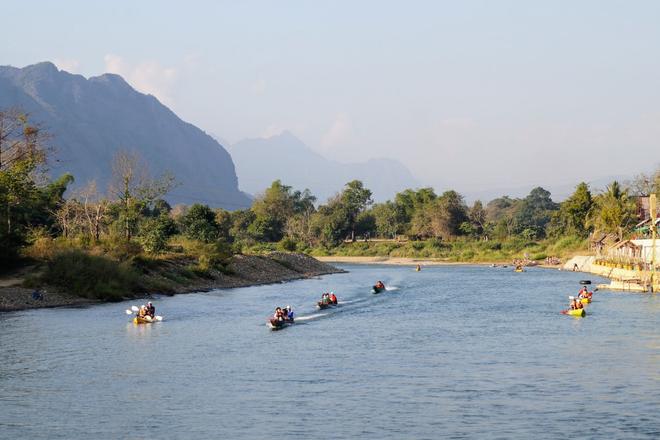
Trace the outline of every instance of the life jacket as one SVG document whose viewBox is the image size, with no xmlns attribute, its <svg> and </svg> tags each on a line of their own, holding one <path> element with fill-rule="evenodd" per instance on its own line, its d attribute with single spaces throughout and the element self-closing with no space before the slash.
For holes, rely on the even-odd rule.
<svg viewBox="0 0 660 440">
<path fill-rule="evenodd" d="M 333 294 L 331 294 L 330 297 L 330 301 L 333 303 L 337 303 L 337 297 Z"/>
</svg>

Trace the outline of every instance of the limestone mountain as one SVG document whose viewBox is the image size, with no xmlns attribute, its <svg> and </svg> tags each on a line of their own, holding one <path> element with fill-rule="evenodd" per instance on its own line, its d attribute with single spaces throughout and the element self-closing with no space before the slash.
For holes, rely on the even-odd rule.
<svg viewBox="0 0 660 440">
<path fill-rule="evenodd" d="M 325 202 L 329 197 L 342 190 L 346 183 L 355 179 L 361 180 L 373 193 L 375 200 L 382 201 L 393 198 L 396 193 L 405 189 L 420 186 L 407 168 L 396 160 L 379 158 L 359 163 L 342 163 L 328 159 L 317 153 L 289 132 L 285 131 L 279 135 L 267 138 L 246 139 L 228 147 L 234 161 L 242 190 L 254 194 L 264 191 L 274 180 L 279 179 L 285 184 L 299 190 L 309 188 L 320 202 Z"/>
<path fill-rule="evenodd" d="M 50 163 L 51 174 L 55 176 L 68 172 L 76 178 L 75 186 L 81 186 L 94 179 L 99 189 L 105 190 L 111 177 L 112 160 L 118 150 L 136 151 L 149 166 L 151 173 L 156 175 L 168 170 L 175 176 L 178 186 L 165 198 L 172 204 L 181 203 L 190 204 L 198 202 L 228 209 L 235 209 L 249 206 L 251 202 L 247 195 L 239 191 L 236 173 L 231 157 L 217 141 L 195 126 L 182 120 L 154 97 L 137 92 L 118 75 L 108 74 L 87 78 L 59 70 L 51 63 L 45 62 L 21 68 L 0 65 L 0 109 L 17 107 L 30 114 L 30 120 L 38 123 L 51 134 L 55 152 Z"/>
</svg>

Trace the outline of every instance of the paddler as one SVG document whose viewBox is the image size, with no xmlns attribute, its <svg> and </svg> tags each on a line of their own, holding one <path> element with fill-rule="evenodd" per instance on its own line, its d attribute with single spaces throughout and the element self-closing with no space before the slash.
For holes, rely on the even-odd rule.
<svg viewBox="0 0 660 440">
<path fill-rule="evenodd" d="M 152 303 L 153 302 L 148 302 L 146 306 L 146 315 L 150 316 L 153 319 L 155 316 L 155 308 Z"/>
<path fill-rule="evenodd" d="M 287 305 L 285 309 L 286 311 L 286 319 L 290 321 L 293 321 L 294 317 L 294 313 L 291 306 L 289 305 Z"/>
<path fill-rule="evenodd" d="M 569 296 L 570 303 L 569 306 L 571 310 L 577 310 L 579 305 L 581 306 L 581 304 L 575 299 L 577 298 L 573 296 Z"/>
<path fill-rule="evenodd" d="M 330 302 L 333 304 L 337 304 L 337 298 L 334 293 L 335 292 L 331 292 L 329 298 Z"/>
<path fill-rule="evenodd" d="M 275 319 L 279 321 L 283 321 L 284 319 L 284 313 L 280 306 L 275 309 L 274 317 L 273 315 L 274 319 Z"/>
<path fill-rule="evenodd" d="M 583 286 L 578 295 L 578 298 L 582 299 L 583 298 L 589 298 L 590 296 L 588 290 L 586 286 Z"/>
</svg>

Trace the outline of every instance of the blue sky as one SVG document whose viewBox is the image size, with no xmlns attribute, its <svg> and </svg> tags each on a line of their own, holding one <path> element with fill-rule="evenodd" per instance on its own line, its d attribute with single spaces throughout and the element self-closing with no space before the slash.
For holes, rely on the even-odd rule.
<svg viewBox="0 0 660 440">
<path fill-rule="evenodd" d="M 62 69 L 90 76 L 109 71 L 122 74 L 136 89 L 155 95 L 186 120 L 227 141 L 272 135 L 287 128 L 316 150 L 333 159 L 354 161 L 377 157 L 394 157 L 409 167 L 422 183 L 465 191 L 536 184 L 547 185 L 651 171 L 660 161 L 660 1 L 404 1 L 395 2 L 373 1 L 190 1 L 38 2 L 4 2 L 0 52 L 0 64 L 22 66 L 50 59 Z"/>
</svg>

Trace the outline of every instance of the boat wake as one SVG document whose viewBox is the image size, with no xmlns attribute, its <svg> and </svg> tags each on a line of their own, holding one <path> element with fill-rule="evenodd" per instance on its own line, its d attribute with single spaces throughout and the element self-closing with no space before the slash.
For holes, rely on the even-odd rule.
<svg viewBox="0 0 660 440">
<path fill-rule="evenodd" d="M 306 321 L 316 319 L 322 317 L 326 315 L 325 313 L 319 313 L 315 314 L 295 317 L 295 321 L 297 322 L 302 321 Z"/>
<path fill-rule="evenodd" d="M 340 305 L 345 305 L 357 303 L 363 302 L 366 300 L 362 299 L 356 299 L 354 300 L 350 300 L 344 301 L 342 300 L 337 303 Z"/>
<path fill-rule="evenodd" d="M 397 286 L 386 286 L 386 291 L 395 291 L 399 290 L 399 287 Z"/>
</svg>

